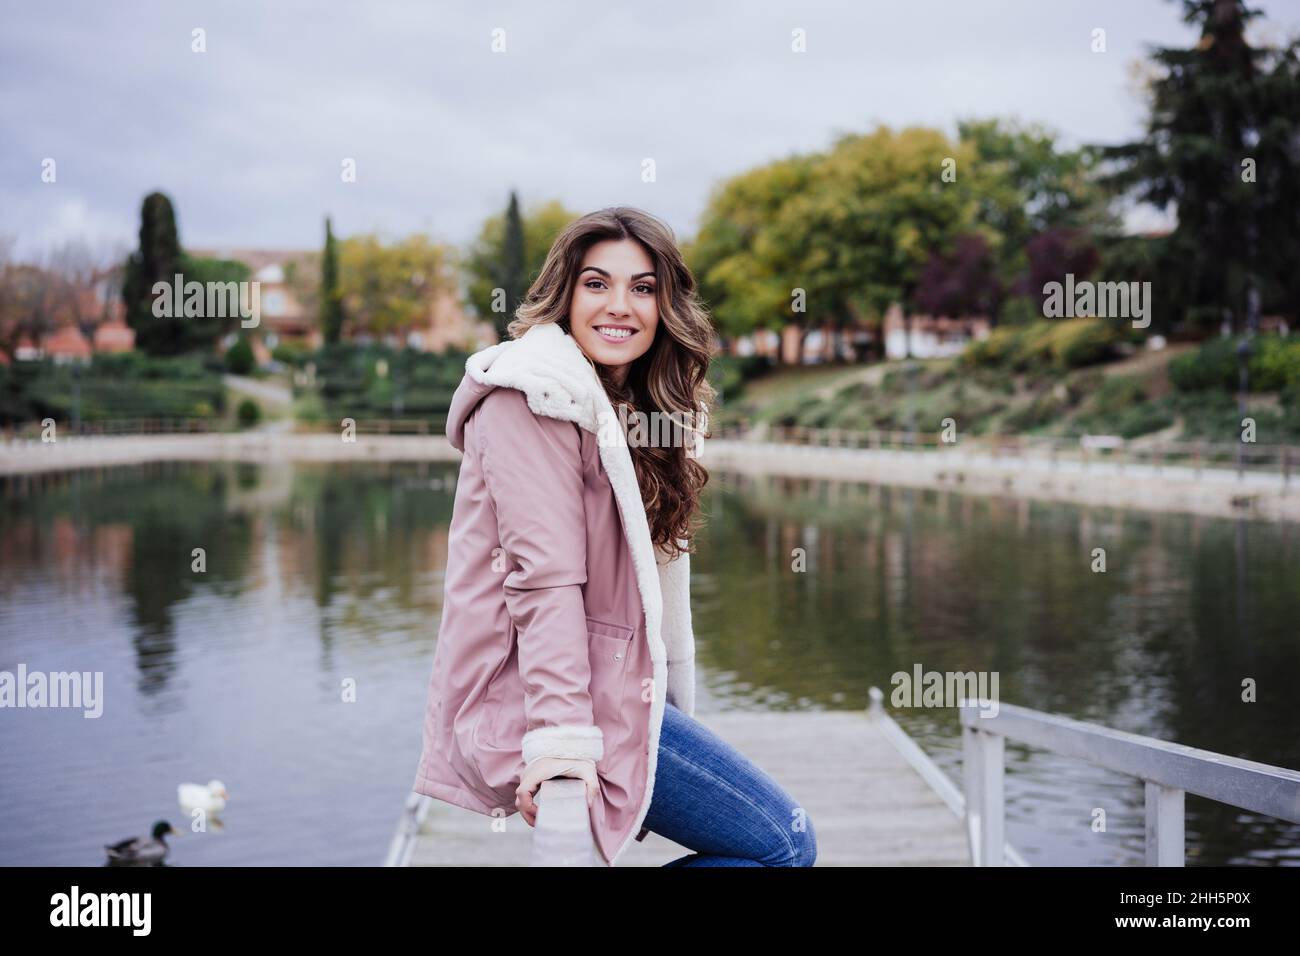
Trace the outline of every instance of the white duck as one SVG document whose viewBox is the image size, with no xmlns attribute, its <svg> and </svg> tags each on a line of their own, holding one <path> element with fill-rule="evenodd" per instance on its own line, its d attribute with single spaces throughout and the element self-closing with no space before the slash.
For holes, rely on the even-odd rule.
<svg viewBox="0 0 1300 956">
<path fill-rule="evenodd" d="M 214 779 L 206 785 L 194 783 L 183 783 L 178 786 L 178 800 L 181 807 L 187 814 L 192 814 L 195 809 L 201 809 L 208 815 L 218 814 L 224 809 L 230 796 L 224 785 L 218 780 Z"/>
</svg>

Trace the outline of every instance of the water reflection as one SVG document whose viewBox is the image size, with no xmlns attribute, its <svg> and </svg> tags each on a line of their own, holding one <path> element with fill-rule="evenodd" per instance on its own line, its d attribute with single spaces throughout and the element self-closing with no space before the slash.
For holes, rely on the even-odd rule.
<svg viewBox="0 0 1300 956">
<path fill-rule="evenodd" d="M 177 782 L 221 777 L 240 795 L 223 832 L 184 834 L 167 858 L 175 864 L 374 864 L 380 862 L 413 775 L 442 589 L 455 476 L 454 465 L 357 463 L 338 465 L 162 464 L 0 480 L 0 669 L 102 670 L 108 706 L 99 721 L 57 712 L 10 712 L 0 722 L 0 863 L 88 863 L 121 834 L 175 811 Z M 1300 677 L 1294 622 L 1300 618 L 1295 529 L 1289 527 L 803 479 L 756 479 L 714 472 L 692 584 L 700 676 L 699 709 L 866 708 L 872 684 L 889 692 L 898 671 L 998 671 L 1002 700 L 1272 764 L 1300 768 L 1300 709 L 1288 692 Z M 1011 743 L 1007 746 L 1009 838 L 1033 862 L 1108 864 L 1141 862 L 1143 789 L 1133 780 Z M 1188 797 L 1189 863 L 1297 863 L 1298 828 Z M 953 709 L 899 708 L 894 715 L 955 779 L 960 779 L 960 739 Z M 1242 701 L 1242 681 L 1257 681 L 1257 702 Z"/>
<path fill-rule="evenodd" d="M 1300 710 L 1288 690 L 1300 676 L 1294 622 L 1300 618 L 1295 527 L 1288 525 L 1139 512 L 805 479 L 714 474 L 707 543 L 694 563 L 696 632 L 708 636 L 701 655 L 715 703 L 778 708 L 867 707 L 869 685 L 891 692 L 891 675 L 902 670 L 999 671 L 1001 700 L 1265 763 L 1300 768 Z M 1008 743 L 1010 839 L 1034 862 L 1141 863 L 1143 825 L 1143 788 L 1131 779 Z M 1300 828 L 1188 796 L 1187 842 L 1189 863 L 1300 862 Z M 955 710 L 903 709 L 894 714 L 955 779 L 960 779 L 960 737 Z M 1270 691 L 1251 704 L 1242 700 L 1242 682 L 1251 678 Z M 1106 832 L 1093 832 L 1098 809 L 1106 811 Z M 1097 549 L 1104 549 L 1104 571 L 1096 564 Z"/>
</svg>

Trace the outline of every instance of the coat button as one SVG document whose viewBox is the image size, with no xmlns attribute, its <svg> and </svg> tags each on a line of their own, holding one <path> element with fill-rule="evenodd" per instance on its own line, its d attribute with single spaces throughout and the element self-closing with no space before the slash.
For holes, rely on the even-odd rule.
<svg viewBox="0 0 1300 956">
<path fill-rule="evenodd" d="M 622 660 L 623 656 L 621 652 L 614 654 L 613 660 L 618 661 Z"/>
</svg>

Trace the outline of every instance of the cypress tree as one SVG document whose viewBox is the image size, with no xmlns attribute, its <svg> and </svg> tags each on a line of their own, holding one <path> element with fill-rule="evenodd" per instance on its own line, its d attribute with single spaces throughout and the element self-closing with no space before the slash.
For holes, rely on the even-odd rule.
<svg viewBox="0 0 1300 956">
<path fill-rule="evenodd" d="M 153 285 L 161 280 L 172 286 L 175 274 L 182 270 L 182 252 L 179 241 L 173 206 L 169 198 L 159 191 L 147 195 L 142 206 L 138 249 L 127 258 L 122 291 L 127 324 L 136 331 L 136 347 L 152 355 L 176 355 L 185 349 L 184 314 L 159 317 L 153 314 Z"/>
<path fill-rule="evenodd" d="M 338 259 L 337 244 L 333 234 L 330 220 L 327 216 L 325 245 L 322 258 L 320 307 L 320 322 L 324 344 L 334 344 L 340 340 L 344 318 L 344 314 L 339 287 Z"/>
<path fill-rule="evenodd" d="M 509 338 L 506 327 L 514 318 L 515 311 L 522 302 L 527 290 L 526 259 L 524 229 L 517 194 L 512 190 L 505 219 L 498 281 L 506 296 L 506 313 L 495 315 L 494 320 L 499 338 L 503 341 Z"/>
</svg>

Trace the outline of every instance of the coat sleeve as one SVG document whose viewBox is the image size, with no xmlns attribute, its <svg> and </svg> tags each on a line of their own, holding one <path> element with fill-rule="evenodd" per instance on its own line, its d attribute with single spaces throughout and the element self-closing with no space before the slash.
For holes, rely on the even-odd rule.
<svg viewBox="0 0 1300 956">
<path fill-rule="evenodd" d="M 656 555 L 663 602 L 663 617 L 662 632 L 667 654 L 667 677 L 666 698 L 688 716 L 693 716 L 695 707 L 695 651 L 690 599 L 690 553 L 683 551 L 671 559 L 667 558 L 664 551 L 659 550 Z"/>
<path fill-rule="evenodd" d="M 505 575 L 503 584 L 507 610 L 517 630 L 519 671 L 524 690 L 525 733 L 521 742 L 525 765 L 540 757 L 604 759 L 603 734 L 594 721 L 583 585 L 587 581 L 586 530 L 580 438 L 576 424 L 532 413 L 521 391 L 501 386 L 484 398 L 478 410 L 480 453 L 487 488 L 495 510 Z"/>
</svg>

